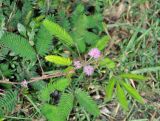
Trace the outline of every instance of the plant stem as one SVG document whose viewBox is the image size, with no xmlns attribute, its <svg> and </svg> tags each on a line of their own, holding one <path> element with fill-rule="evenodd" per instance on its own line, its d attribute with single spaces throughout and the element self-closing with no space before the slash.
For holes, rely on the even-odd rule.
<svg viewBox="0 0 160 121">
<path fill-rule="evenodd" d="M 43 75 L 44 75 L 44 71 L 42 67 L 40 59 L 37 53 L 37 57 L 38 61 L 42 74 Z"/>
<path fill-rule="evenodd" d="M 54 78 L 64 76 L 69 74 L 67 73 L 74 73 L 74 70 L 72 70 L 66 73 L 61 72 L 57 72 L 52 74 L 45 74 L 41 76 L 31 78 L 28 82 L 27 80 L 27 83 L 32 83 L 40 80 Z M 10 79 L 3 79 L 5 80 L 0 80 L 0 83 L 7 84 L 13 84 L 11 85 L 20 84 L 21 86 L 21 82 L 12 82 L 8 80 Z"/>
</svg>

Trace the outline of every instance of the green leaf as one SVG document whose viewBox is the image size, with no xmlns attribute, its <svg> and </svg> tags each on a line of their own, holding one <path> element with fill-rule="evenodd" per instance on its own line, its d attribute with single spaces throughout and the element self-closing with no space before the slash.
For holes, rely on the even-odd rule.
<svg viewBox="0 0 160 121">
<path fill-rule="evenodd" d="M 36 49 L 38 54 L 40 55 L 44 55 L 49 51 L 49 47 L 52 45 L 52 36 L 44 26 L 41 26 L 36 37 Z"/>
<path fill-rule="evenodd" d="M 6 118 L 2 118 L 0 114 L 0 121 L 4 121 L 5 119 Z"/>
<path fill-rule="evenodd" d="M 94 44 L 98 41 L 96 40 L 99 40 L 99 36 L 91 32 L 85 31 L 84 30 L 85 35 L 84 33 L 84 39 L 86 43 L 92 45 L 96 45 Z"/>
<path fill-rule="evenodd" d="M 87 16 L 88 22 L 89 20 L 88 24 L 88 28 L 95 28 L 99 30 L 97 31 L 103 31 L 102 20 L 103 22 L 103 15 L 99 13 L 100 14 L 96 13 L 93 15 Z"/>
<path fill-rule="evenodd" d="M 20 34 L 26 37 L 26 33 L 27 33 L 25 26 L 20 23 L 18 23 L 17 27 Z"/>
<path fill-rule="evenodd" d="M 71 111 L 73 106 L 73 102 L 74 98 L 72 94 L 63 93 L 62 95 L 59 103 L 58 106 L 56 106 L 48 104 L 44 104 L 41 108 L 41 110 L 44 115 L 48 120 L 49 121 L 66 121 L 67 118 Z"/>
<path fill-rule="evenodd" d="M 41 110 L 43 114 L 48 120 L 49 121 L 63 121 L 61 118 L 58 108 L 56 106 L 52 105 L 45 103 L 47 104 L 42 105 Z"/>
<path fill-rule="evenodd" d="M 128 93 L 139 102 L 142 103 L 144 103 L 144 100 L 143 99 L 139 94 L 136 89 L 134 89 L 131 85 L 124 83 L 126 82 L 121 81 L 121 85 L 125 88 Z"/>
<path fill-rule="evenodd" d="M 83 39 L 77 39 L 76 42 L 78 49 L 81 53 L 85 52 L 86 48 L 86 45 Z"/>
<path fill-rule="evenodd" d="M 129 79 L 140 80 L 147 80 L 149 78 L 142 76 L 144 75 L 131 74 L 127 73 L 129 74 L 121 74 L 120 77 L 123 78 Z"/>
<path fill-rule="evenodd" d="M 72 66 L 68 66 L 63 72 L 65 73 L 67 78 L 69 79 L 74 75 L 74 67 Z M 69 72 L 73 72 L 73 73 L 69 73 Z"/>
<path fill-rule="evenodd" d="M 69 34 L 69 33 L 65 31 L 62 27 L 55 23 L 46 19 L 46 20 L 43 21 L 43 24 L 50 33 L 56 37 L 64 44 L 69 45 L 67 46 L 71 46 L 75 43 L 74 42 L 72 38 Z"/>
<path fill-rule="evenodd" d="M 158 67 L 149 67 L 136 70 L 132 71 L 131 73 L 137 74 L 142 73 L 155 72 L 159 71 L 160 70 L 160 66 L 156 66 Z"/>
<path fill-rule="evenodd" d="M 78 5 L 73 12 L 71 17 L 71 21 L 73 25 L 75 25 L 79 22 L 77 21 L 80 21 L 80 19 L 78 18 L 82 18 L 81 20 L 84 19 L 82 17 L 82 14 L 84 14 L 84 5 L 82 4 L 78 4 Z"/>
<path fill-rule="evenodd" d="M 126 96 L 123 89 L 122 89 L 118 83 L 117 84 L 116 90 L 117 94 L 117 97 L 121 105 L 124 110 L 128 110 L 128 103 L 126 97 Z"/>
<path fill-rule="evenodd" d="M 70 82 L 70 80 L 66 78 L 61 78 L 55 82 L 54 83 L 54 87 L 56 90 L 63 91 L 69 86 Z"/>
<path fill-rule="evenodd" d="M 49 55 L 45 57 L 46 60 L 53 63 L 60 65 L 66 66 L 67 65 L 71 65 L 72 63 L 72 61 L 68 58 L 63 57 L 54 55 Z"/>
<path fill-rule="evenodd" d="M 100 40 L 98 40 L 95 46 L 96 47 L 100 50 L 103 50 L 107 45 L 109 41 L 109 37 L 107 36 L 102 37 Z"/>
<path fill-rule="evenodd" d="M 111 100 L 113 92 L 114 86 L 116 82 L 116 79 L 115 78 L 111 78 L 109 81 L 108 85 L 107 85 L 106 89 L 105 93 L 106 91 L 106 100 L 109 101 Z"/>
<path fill-rule="evenodd" d="M 71 94 L 63 93 L 65 94 L 62 94 L 60 101 L 58 105 L 59 109 L 59 112 L 61 113 L 60 117 L 64 120 L 62 121 L 66 121 L 67 118 L 71 111 L 73 107 L 73 104 L 74 98 L 73 94 L 69 93 Z"/>
<path fill-rule="evenodd" d="M 85 29 L 87 29 L 88 24 L 88 20 L 86 15 L 84 14 L 76 16 L 78 17 L 74 23 L 74 28 L 73 26 L 74 30 L 73 28 L 74 32 L 81 34 L 80 35 L 86 34 L 84 33 L 83 33 Z M 80 25 L 80 23 L 81 23 L 81 24 Z"/>
<path fill-rule="evenodd" d="M 3 111 L 0 113 L 0 117 L 4 116 L 3 115 L 3 114 L 7 114 L 12 112 L 14 110 L 17 103 L 17 100 L 18 92 L 16 91 L 9 90 L 7 91 L 6 92 L 3 96 L 0 97 L 0 111 Z"/>
<path fill-rule="evenodd" d="M 58 80 L 54 82 L 50 82 L 46 87 L 41 90 L 39 94 L 39 98 L 40 100 L 46 102 L 44 101 L 49 101 L 50 99 L 50 94 L 56 90 L 60 91 L 64 91 L 69 85 L 70 84 L 70 80 L 65 78 L 62 78 L 58 79 Z"/>
<path fill-rule="evenodd" d="M 11 76 L 13 72 L 12 71 L 9 67 L 9 64 L 7 64 L 1 63 L 0 66 L 0 77 L 1 77 L 3 73 L 3 76 L 8 77 L 10 77 Z M 2 73 L 2 74 L 1 75 L 1 73 Z"/>
<path fill-rule="evenodd" d="M 109 69 L 114 69 L 115 67 L 115 62 L 111 60 L 112 59 L 105 57 L 107 58 L 101 59 L 103 60 L 100 60 L 99 64 L 101 65 L 99 66 L 106 67 Z"/>
<path fill-rule="evenodd" d="M 8 34 L 3 35 L 1 39 L 0 38 L 0 42 L 1 42 L 7 47 L 11 49 L 14 53 L 19 55 L 27 59 L 31 60 L 36 59 L 36 54 L 34 50 L 27 40 L 24 38 L 20 36 L 13 33 L 6 33 Z"/>
<path fill-rule="evenodd" d="M 79 104 L 85 108 L 85 110 L 86 110 L 91 114 L 95 116 L 99 116 L 100 114 L 100 113 L 99 109 L 97 105 L 92 99 L 86 92 L 79 89 L 76 89 L 75 93 L 76 95 L 75 94 L 77 101 L 78 99 Z"/>
</svg>

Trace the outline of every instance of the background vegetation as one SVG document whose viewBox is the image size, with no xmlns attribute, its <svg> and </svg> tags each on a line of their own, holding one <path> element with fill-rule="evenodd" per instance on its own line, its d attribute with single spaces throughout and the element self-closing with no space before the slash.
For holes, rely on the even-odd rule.
<svg viewBox="0 0 160 121">
<path fill-rule="evenodd" d="M 159 56 L 160 52 L 159 48 L 160 34 L 160 0 L 67 0 L 0 0 L 0 120 L 13 121 L 19 120 L 34 121 L 101 121 L 160 121 L 160 65 Z M 97 58 L 88 54 L 95 48 L 101 53 Z M 91 65 L 90 71 L 93 66 L 94 71 L 90 74 L 86 73 L 84 67 Z"/>
</svg>

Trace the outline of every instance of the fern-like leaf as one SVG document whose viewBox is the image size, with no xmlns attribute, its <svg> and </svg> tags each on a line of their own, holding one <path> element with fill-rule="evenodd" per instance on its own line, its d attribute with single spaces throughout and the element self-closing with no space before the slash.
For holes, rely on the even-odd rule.
<svg viewBox="0 0 160 121">
<path fill-rule="evenodd" d="M 79 4 L 75 9 L 73 13 L 72 14 L 71 18 L 71 22 L 74 26 L 76 24 L 79 19 L 80 21 L 80 16 L 81 18 L 80 14 L 81 16 L 84 12 L 84 5 L 83 4 Z M 82 22 L 81 24 L 83 24 Z"/>
<path fill-rule="evenodd" d="M 69 33 L 65 31 L 66 30 L 62 28 L 62 27 L 55 23 L 46 19 L 46 20 L 43 21 L 43 24 L 50 33 L 56 37 L 64 44 L 69 45 L 67 46 L 71 46 L 75 43 L 74 42 L 72 38 L 69 34 Z"/>
<path fill-rule="evenodd" d="M 57 106 L 52 105 L 45 103 L 47 104 L 44 104 L 41 108 L 41 110 L 43 114 L 47 119 L 49 121 L 62 121 L 61 118 L 61 117 L 58 112 L 59 111 L 57 107 Z"/>
<path fill-rule="evenodd" d="M 104 59 L 100 60 L 99 65 L 102 67 L 107 67 L 109 69 L 114 69 L 116 65 L 115 62 L 110 59 L 111 58 L 105 57 L 107 58 L 102 58 Z"/>
<path fill-rule="evenodd" d="M 63 121 L 65 121 L 68 116 L 69 115 L 71 111 L 73 106 L 73 102 L 74 98 L 72 94 L 70 94 L 64 93 L 61 97 L 60 101 L 58 107 L 59 105 L 59 110 L 61 114 Z"/>
<path fill-rule="evenodd" d="M 8 33 L 3 36 L 2 37 L 0 40 L 5 46 L 9 48 L 14 52 L 16 53 L 14 54 L 17 54 L 27 59 L 34 59 L 36 58 L 36 54 L 34 50 L 26 39 L 20 36 L 13 33 Z"/>
<path fill-rule="evenodd" d="M 3 113 L 4 114 L 14 111 L 13 110 L 17 101 L 17 92 L 15 91 L 8 90 L 10 91 L 7 91 L 5 95 L 1 98 L 0 99 L 0 112 L 2 109 L 1 115 L 1 117 Z"/>
<path fill-rule="evenodd" d="M 3 114 L 3 110 L 2 109 L 0 109 L 0 119 L 3 118 L 4 114 Z M 0 120 L 1 121 L 1 120 Z"/>
<path fill-rule="evenodd" d="M 109 37 L 107 36 L 102 37 L 100 40 L 98 40 L 95 46 L 100 50 L 103 50 L 107 45 L 109 41 Z"/>
<path fill-rule="evenodd" d="M 73 105 L 73 100 L 74 98 L 72 94 L 68 94 L 64 93 L 65 94 L 62 94 L 60 101 L 58 105 L 59 106 L 56 106 L 48 104 L 44 104 L 41 109 L 41 110 L 44 115 L 48 120 L 49 121 L 66 121 L 66 120 L 72 109 Z"/>
<path fill-rule="evenodd" d="M 53 63 L 60 65 L 65 65 L 63 66 L 67 65 L 71 65 L 72 64 L 72 60 L 71 62 L 70 58 L 60 57 L 62 56 L 51 55 L 49 55 L 45 57 L 46 60 Z"/>
<path fill-rule="evenodd" d="M 49 48 L 52 43 L 52 36 L 48 31 L 47 33 L 47 29 L 43 26 L 41 26 L 36 38 L 36 49 L 38 54 L 40 55 L 44 55 L 48 52 Z"/>
<path fill-rule="evenodd" d="M 99 109 L 97 105 L 87 93 L 79 89 L 78 88 L 75 92 L 76 96 L 76 98 L 80 104 L 80 105 L 84 107 L 85 109 L 86 110 L 91 114 L 95 116 L 99 116 L 100 114 L 100 113 Z"/>
<path fill-rule="evenodd" d="M 66 90 L 64 89 L 69 86 L 70 82 L 71 81 L 65 78 L 62 78 L 60 79 L 55 82 L 50 82 L 44 89 L 40 91 L 39 98 L 41 101 L 49 101 L 50 99 L 50 94 L 55 90 L 62 91 Z"/>
</svg>

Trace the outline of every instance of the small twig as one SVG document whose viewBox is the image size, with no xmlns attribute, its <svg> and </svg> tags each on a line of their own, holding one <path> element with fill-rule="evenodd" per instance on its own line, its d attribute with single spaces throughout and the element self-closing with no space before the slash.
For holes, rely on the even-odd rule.
<svg viewBox="0 0 160 121">
<path fill-rule="evenodd" d="M 157 113 L 157 111 L 154 111 L 154 112 L 151 117 L 150 120 L 151 121 L 153 121 Z"/>
<path fill-rule="evenodd" d="M 114 41 L 110 35 L 108 31 L 107 26 L 106 24 L 103 24 L 103 27 L 105 32 L 108 36 L 111 41 L 110 41 L 109 45 L 105 51 L 106 54 L 112 47 L 114 45 Z"/>
<path fill-rule="evenodd" d="M 2 79 L 4 80 L 0 80 L 0 83 L 3 84 L 14 84 L 12 85 L 17 84 L 19 83 L 17 82 L 12 82 L 8 80 L 10 79 Z"/>
<path fill-rule="evenodd" d="M 114 111 L 114 116 L 116 116 L 119 110 L 120 106 L 119 103 Z"/>
<path fill-rule="evenodd" d="M 136 88 L 135 84 L 134 83 L 133 79 L 129 79 L 133 87 Z"/>
<path fill-rule="evenodd" d="M 68 74 L 69 73 L 74 73 L 74 70 L 72 70 L 67 73 L 58 72 L 53 74 L 46 74 L 38 77 L 34 77 L 32 78 L 28 81 L 27 82 L 27 83 L 31 83 L 36 82 L 40 80 L 48 79 L 53 78 L 64 76 Z M 0 83 L 6 84 L 10 84 L 14 85 L 17 84 L 21 84 L 21 82 L 12 82 L 8 80 L 10 79 L 6 79 L 4 80 L 0 80 Z"/>
<path fill-rule="evenodd" d="M 31 78 L 31 80 L 27 82 L 30 83 L 35 82 L 40 80 L 47 79 L 54 78 L 62 76 L 66 75 L 65 74 L 61 72 L 56 72 L 58 73 L 50 74 L 48 76 L 48 74 L 40 76 L 41 77 L 37 77 Z"/>
<path fill-rule="evenodd" d="M 23 96 L 27 98 L 27 99 L 33 106 L 39 114 L 42 114 L 40 110 L 37 106 L 32 100 L 29 96 L 25 95 Z"/>
<path fill-rule="evenodd" d="M 135 106 L 135 101 L 134 101 L 132 106 L 126 116 L 123 121 L 125 121 L 129 120 L 129 118 Z"/>
</svg>

